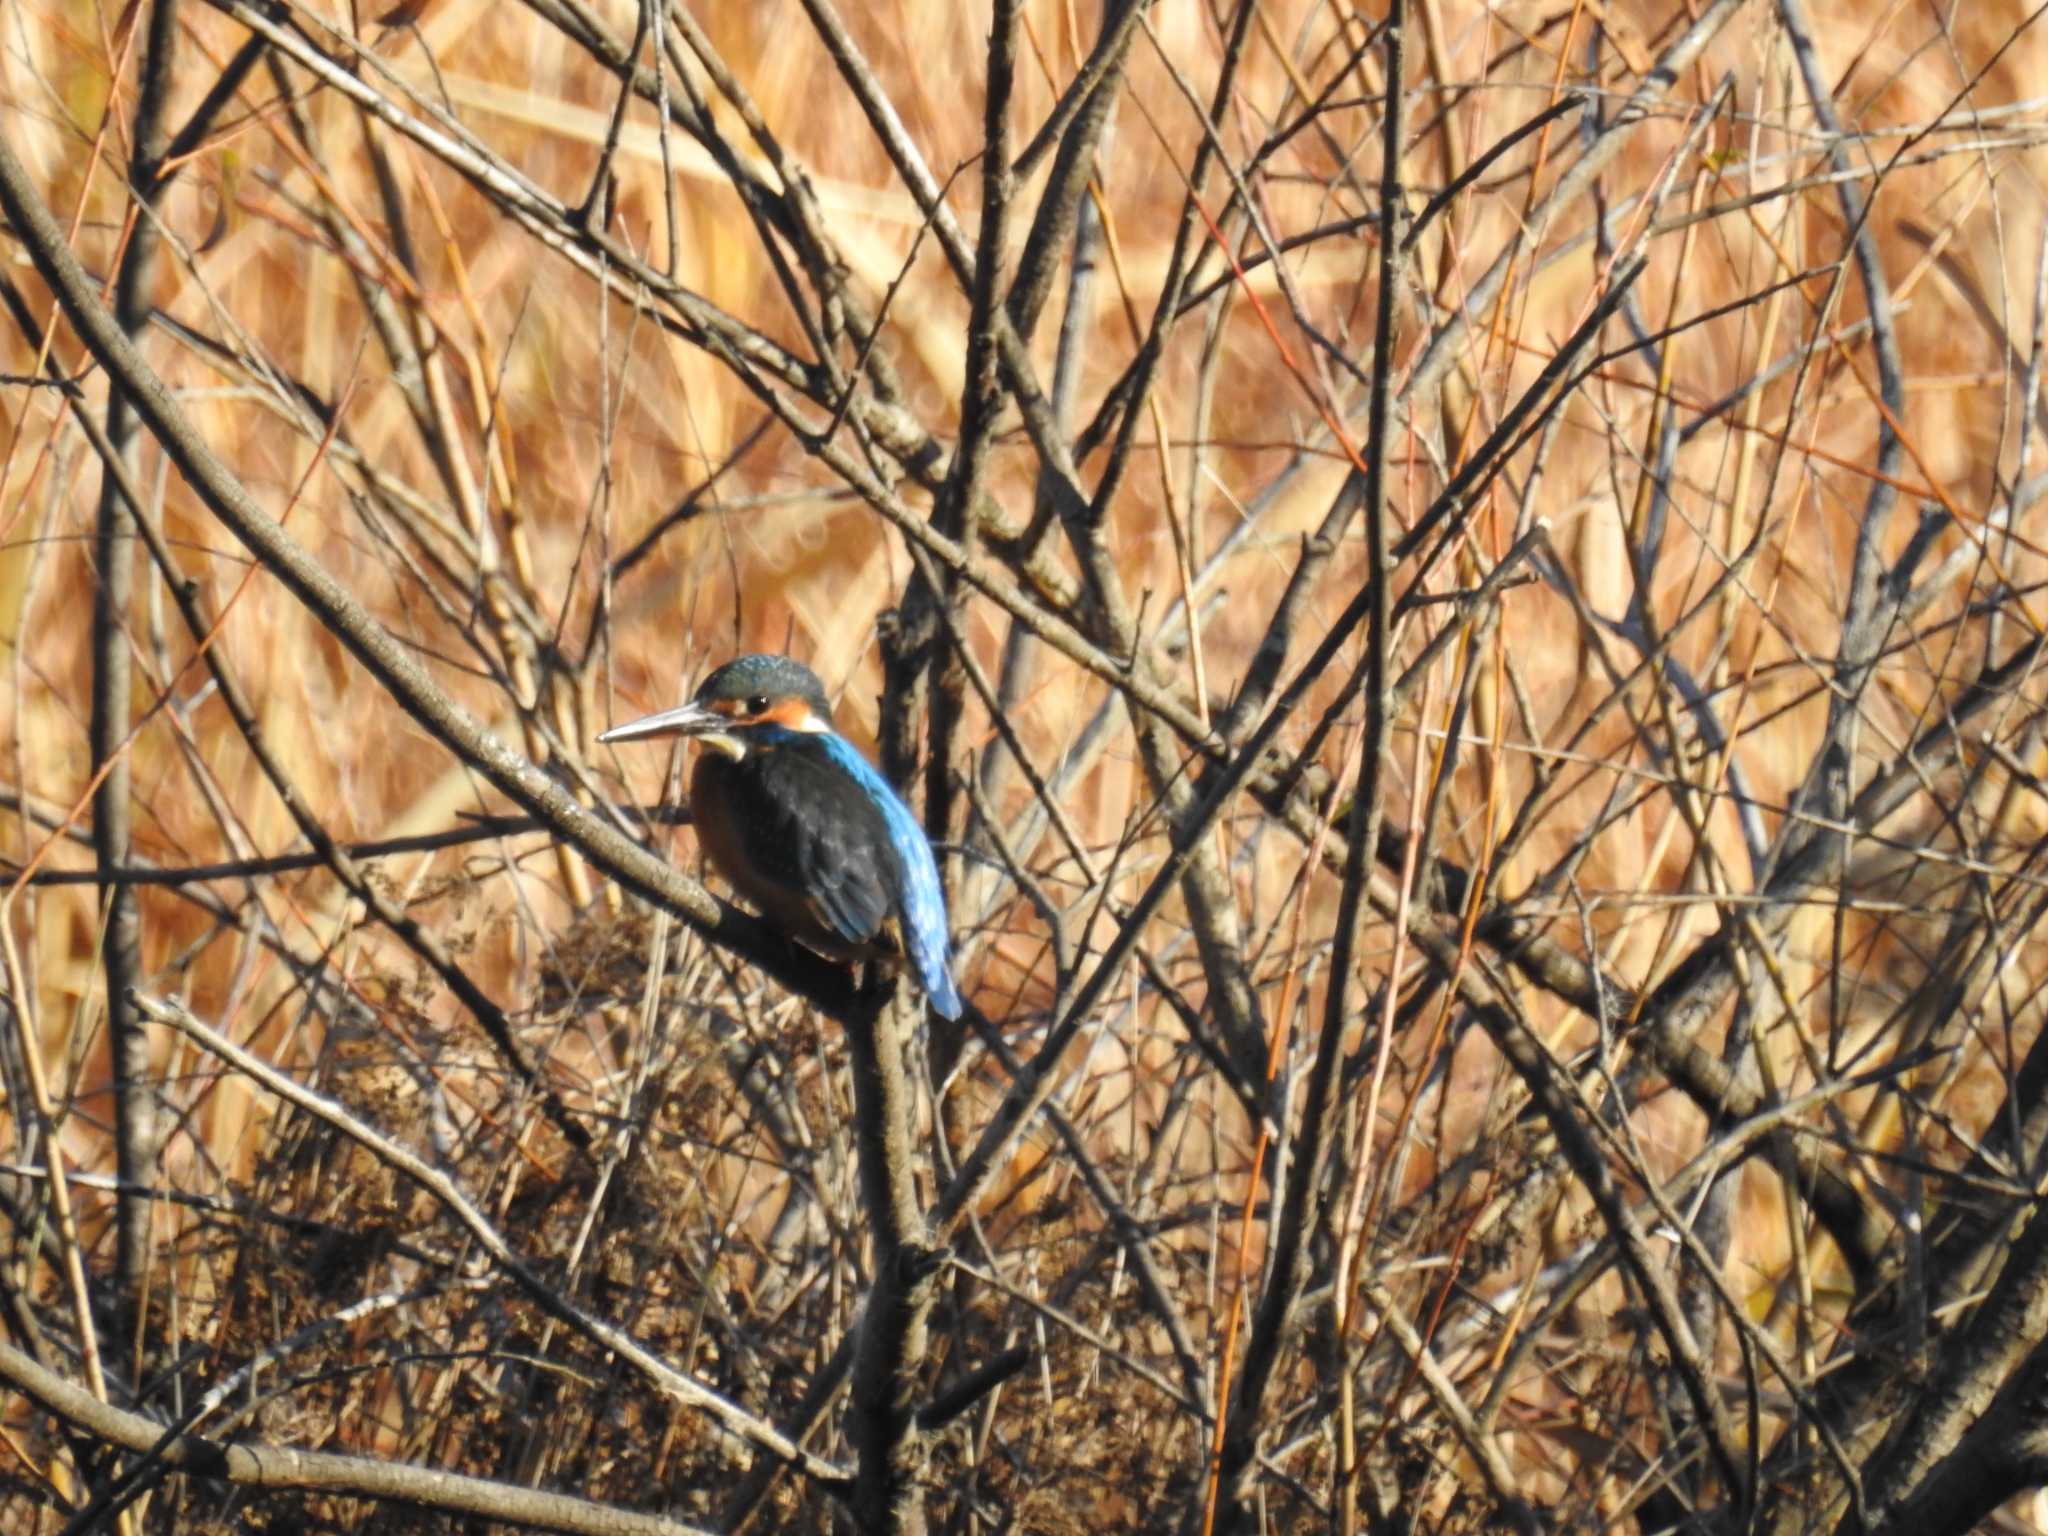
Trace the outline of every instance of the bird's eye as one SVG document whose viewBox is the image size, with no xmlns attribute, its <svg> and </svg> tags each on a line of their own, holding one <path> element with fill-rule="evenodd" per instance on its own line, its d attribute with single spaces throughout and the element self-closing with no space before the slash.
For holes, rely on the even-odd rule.
<svg viewBox="0 0 2048 1536">
<path fill-rule="evenodd" d="M 751 715 L 763 715 L 768 711 L 770 703 L 768 696 L 753 696 L 746 701 L 747 712 Z"/>
</svg>

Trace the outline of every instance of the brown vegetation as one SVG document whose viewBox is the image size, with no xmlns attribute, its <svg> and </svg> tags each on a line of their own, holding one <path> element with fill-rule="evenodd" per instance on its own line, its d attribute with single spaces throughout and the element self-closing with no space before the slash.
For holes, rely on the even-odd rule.
<svg viewBox="0 0 2048 1536">
<path fill-rule="evenodd" d="M 1954 1531 L 2019 1520 L 2043 1469 L 2048 1277 L 2039 893 L 2048 791 L 2041 715 L 2044 221 L 2035 177 L 2048 32 L 2019 7 L 1706 0 L 1685 4 L 755 4 L 413 3 L 390 15 L 243 0 L 88 9 L 30 0 L 0 16 L 0 649 L 0 981 L 0 1488 L 0 1531 L 586 1529 Z M 706 886 L 668 760 L 594 739 L 755 648 L 805 659 L 941 846 L 969 1028 L 792 947 Z"/>
</svg>

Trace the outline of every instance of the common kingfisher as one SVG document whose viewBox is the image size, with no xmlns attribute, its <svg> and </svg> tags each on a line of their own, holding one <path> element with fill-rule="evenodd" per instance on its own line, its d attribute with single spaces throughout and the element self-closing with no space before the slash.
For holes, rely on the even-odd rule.
<svg viewBox="0 0 2048 1536">
<path fill-rule="evenodd" d="M 783 655 L 756 654 L 735 658 L 707 676 L 690 703 L 612 728 L 597 738 L 605 743 L 681 735 L 701 743 L 690 783 L 691 812 L 700 844 L 724 876 L 775 925 L 807 947 L 834 960 L 851 961 L 899 950 L 907 954 L 935 1011 L 951 1021 L 963 1007 L 949 970 L 949 928 L 944 896 L 930 844 L 908 808 L 865 757 L 834 730 L 823 686 L 812 670 Z"/>
</svg>

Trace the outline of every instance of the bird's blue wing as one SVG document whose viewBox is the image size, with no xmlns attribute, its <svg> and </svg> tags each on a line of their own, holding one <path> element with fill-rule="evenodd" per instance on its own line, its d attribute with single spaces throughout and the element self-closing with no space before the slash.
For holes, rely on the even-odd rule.
<svg viewBox="0 0 2048 1536">
<path fill-rule="evenodd" d="M 808 735 L 784 732 L 780 737 L 762 734 L 738 763 L 709 751 L 701 753 L 691 789 L 702 842 L 720 868 L 759 909 L 801 942 L 840 958 L 871 944 L 900 904 L 890 828 L 875 798 Z"/>
<path fill-rule="evenodd" d="M 882 813 L 902 877 L 900 896 L 905 945 L 935 1011 L 950 1020 L 959 1018 L 963 1005 L 949 971 L 950 933 L 943 891 L 933 853 L 923 829 L 889 784 L 856 748 L 833 732 L 815 736 L 837 766 L 858 783 Z"/>
</svg>

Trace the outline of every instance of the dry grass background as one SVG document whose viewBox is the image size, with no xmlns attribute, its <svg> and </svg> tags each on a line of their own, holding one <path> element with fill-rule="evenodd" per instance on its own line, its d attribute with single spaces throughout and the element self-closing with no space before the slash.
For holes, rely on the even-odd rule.
<svg viewBox="0 0 2048 1536">
<path fill-rule="evenodd" d="M 472 179 L 294 66 L 259 67 L 171 186 L 144 349 L 200 431 L 258 498 L 440 684 L 533 760 L 626 804 L 671 788 L 659 754 L 592 745 L 608 724 L 686 694 L 708 667 L 741 649 L 788 650 L 818 669 L 852 739 L 884 734 L 882 621 L 914 565 L 903 540 L 709 351 L 565 259 Z M 1435 662 L 1395 719 L 1387 815 L 1396 848 L 1426 823 L 1435 851 L 1567 953 L 1648 996 L 1740 911 L 1759 879 L 1714 750 L 1603 619 L 1641 608 L 1710 693 L 1764 827 L 1776 835 L 1821 738 L 1877 432 L 1865 300 L 1848 228 L 1774 7 L 1745 5 L 1602 176 L 1615 234 L 1645 254 L 1634 295 L 1687 430 L 1667 472 L 1662 544 L 1647 555 L 1660 397 L 1617 320 L 1598 344 L 1611 352 L 1403 591 L 1469 589 L 1542 518 L 1555 581 L 1526 580 Z M 580 1165 L 448 990 L 322 867 L 140 889 L 143 983 L 448 1168 L 554 1284 L 777 1425 L 853 1320 L 864 1282 L 838 1027 L 531 830 L 379 858 L 371 875 L 508 1013 L 526 1052 L 608 1149 Z M 279 1351 L 232 1409 L 235 1429 L 716 1520 L 757 1456 L 476 1266 L 440 1205 L 343 1138 L 166 1029 L 151 1037 L 161 1138 L 143 1326 L 101 1314 L 114 1397 L 173 1413 L 266 1350 Z M 1392 1306 L 1435 1340 L 1449 1378 L 1476 1401 L 1509 1372 L 1488 1430 L 1517 1492 L 1565 1530 L 1633 1523 L 1659 1488 L 1711 1504 L 1655 1385 L 1633 1293 L 1613 1273 L 1554 1314 L 1551 1288 L 1600 1229 L 1582 1190 L 1543 1175 L 1523 1085 L 1429 963 L 1378 917 L 1367 925 L 1343 1116 L 1333 1241 L 1385 1288 L 1334 1297 L 1320 1249 L 1305 1328 L 1264 1402 L 1268 1529 L 1325 1529 L 1342 1413 L 1355 1416 L 1375 1489 L 1423 1527 L 1479 1529 L 1500 1492 L 1390 1340 Z M 1268 1208 L 1250 1176 L 1256 1133 L 1213 1061 L 1189 1047 L 1213 988 L 1177 897 L 1064 1061 L 1058 1102 L 1147 1234 L 1200 1356 L 1184 1382 L 1164 1330 L 1138 1300 L 1115 1225 L 1042 1122 L 954 1238 L 931 1380 L 946 1383 L 1012 1343 L 1033 1363 L 943 1436 L 933 1451 L 933 1521 L 949 1529 L 1161 1529 L 1201 1512 L 1210 1427 L 1174 1393 L 1217 1392 L 1233 1371 L 1234 1303 L 1257 1296 Z M 1919 575 L 1951 558 L 1863 698 L 1858 786 L 1952 708 L 1970 676 L 2039 633 L 2041 562 L 2029 519 L 1990 515 L 2045 458 L 2020 386 L 2038 352 L 2047 35 L 2022 7 L 1816 3 L 1816 39 L 1890 286 L 1906 385 L 1895 560 L 1915 533 L 1914 505 L 1949 505 Z M 1932 764 L 1921 789 L 1790 918 L 1756 996 L 1773 1092 L 1939 1037 L 1904 1111 L 1861 1090 L 1842 1099 L 1857 1178 L 1932 1213 L 1983 1141 L 2036 1031 L 2033 851 L 2045 825 L 2035 689 L 1974 718 L 1962 762 Z M 1161 680 L 1207 720 L 1223 719 L 1348 465 L 1320 418 L 1333 400 L 1359 439 L 1378 250 L 1369 223 L 1309 240 L 1188 314 L 1164 355 L 1102 534 Z M 23 383 L 40 365 L 18 325 L 0 327 L 0 690 L 4 854 L 43 873 L 90 869 L 93 509 L 100 481 L 77 412 L 103 410 L 104 380 L 60 322 L 49 357 L 85 391 Z M 162 525 L 272 750 L 336 840 L 393 839 L 509 809 L 400 707 L 150 448 L 140 459 Z M 784 149 L 803 167 L 906 411 L 950 445 L 966 387 L 969 300 L 802 11 L 795 4 L 690 10 Z M 26 990 L 6 1049 L 5 1264 L 16 1334 L 30 1322 L 77 1374 L 61 1244 L 46 1227 L 44 1165 L 71 1169 L 87 1269 L 113 1264 L 112 1121 L 101 892 L 93 883 L 15 884 L 6 908 Z M 590 185 L 618 81 L 546 9 L 430 0 L 409 24 L 307 31 L 411 118 L 447 120 L 573 206 Z M 1429 191 L 1568 88 L 1614 105 L 1703 5 L 1440 0 L 1411 6 L 1406 178 Z M 1261 5 L 1218 134 L 1272 230 L 1291 238 L 1372 214 L 1382 65 L 1369 6 L 1300 0 Z M 1102 280 L 1078 319 L 1077 428 L 1126 370 L 1160 293 L 1233 11 L 1192 3 L 1146 11 L 1094 188 L 1106 224 Z M 1088 857 L 1038 826 L 1019 846 L 1064 941 L 1097 953 L 1168 847 L 1157 789 L 1113 690 L 1042 648 L 1007 719 Z M 135 861 L 163 868 L 291 852 L 304 847 L 146 564 L 126 641 L 133 661 Z M 2 130 L 95 275 L 115 265 L 131 227 L 124 179 L 141 12 L 25 0 L 0 16 Z M 1340 881 L 1299 826 L 1342 823 L 1363 713 L 1350 705 L 1293 829 L 1252 796 L 1235 801 L 1214 836 L 1291 1115 L 1316 1041 Z M 1611 269 L 1579 198 L 1530 233 L 1441 384 L 1411 402 L 1388 483 L 1405 527 L 1584 318 Z M 729 174 L 636 101 L 617 144 L 612 236 L 704 301 L 802 356 L 813 350 Z M 964 228 L 978 220 L 989 11 L 924 0 L 847 8 L 845 19 Z M 1749 1164 L 1720 1273 L 1751 1320 L 1816 1368 L 1838 1345 L 1850 1282 L 1770 1168 Z M 1396 377 L 1583 149 L 1572 114 L 1508 152 L 1419 241 L 1398 311 Z M 1056 1011 L 1047 913 L 986 862 L 949 861 L 962 989 L 1028 1054 Z M 172 1479 L 129 1514 L 149 1529 L 441 1528 L 429 1515 L 304 1493 L 235 1496 Z M 0 1450 L 0 1529 L 62 1525 L 61 1510 L 103 1468 L 11 1413 Z M 1021 142 L 1080 68 L 1101 21 L 1096 6 L 1025 4 L 1012 118 Z M 1628 1155 L 1610 1148 L 1629 1191 L 1685 1167 L 1709 1126 L 1654 1074 L 1606 1061 L 1626 1084 Z M 942 1164 L 968 1146 L 1009 1082 L 973 1045 L 934 1099 L 927 1151 Z M 177 12 L 179 124 L 249 34 L 219 9 Z M 985 490 L 1012 532 L 1028 522 L 1040 466 L 1014 411 L 998 422 Z M 1292 635 L 1286 676 L 1356 592 L 1366 565 L 1353 523 Z M 998 605 L 965 590 L 953 608 L 964 642 L 992 675 L 1014 641 Z M 1504 979 L 1561 1056 L 1601 1031 L 1565 999 Z M 1998 961 L 1930 1001 L 1971 913 L 1997 912 Z M 784 1478 L 757 1519 L 814 1529 L 829 1518 L 815 1485 Z M 422 418 L 367 305 L 389 300 L 421 360 Z M 970 693 L 951 767 L 970 776 L 997 724 Z M 1296 752 L 1360 654 L 1354 643 L 1280 739 Z M 1396 633 L 1398 667 L 1453 618 L 1448 603 L 1416 607 Z M 1390 973 L 1401 1018 L 1381 1088 L 1370 1019 Z M 51 1145 L 28 1113 L 27 1056 L 38 1055 L 60 1115 Z M 1049 378 L 1068 281 L 1064 268 L 1030 352 Z M 1023 836 L 1034 793 L 1013 773 L 989 809 Z M 1242 255 L 1259 249 L 1213 173 L 1202 188 Z M 1331 1351 L 1351 1351 L 1364 1400 L 1339 1404 Z M 1717 1369 L 1737 1381 L 1743 1360 L 1732 1323 L 1718 1323 Z M 8 269 L 40 324 L 48 291 L 22 260 Z M 748 130 L 729 101 L 713 113 L 734 144 Z M 1761 1450 L 1792 1420 L 1765 1401 Z M 1507 974 L 1483 934 L 1466 963 Z M 633 10 L 593 7 L 621 43 Z"/>
</svg>

